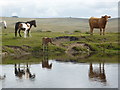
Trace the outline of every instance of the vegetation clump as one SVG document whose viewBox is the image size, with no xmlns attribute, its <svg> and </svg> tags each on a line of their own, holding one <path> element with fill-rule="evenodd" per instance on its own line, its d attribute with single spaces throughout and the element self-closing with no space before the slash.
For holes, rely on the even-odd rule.
<svg viewBox="0 0 120 90">
<path fill-rule="evenodd" d="M 81 30 L 75 30 L 74 33 L 81 33 Z"/>
</svg>

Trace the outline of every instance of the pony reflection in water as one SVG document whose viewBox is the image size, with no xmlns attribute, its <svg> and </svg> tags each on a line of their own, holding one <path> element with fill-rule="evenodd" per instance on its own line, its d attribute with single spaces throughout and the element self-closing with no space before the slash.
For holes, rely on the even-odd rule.
<svg viewBox="0 0 120 90">
<path fill-rule="evenodd" d="M 25 65 L 27 66 L 23 68 L 25 69 L 21 69 L 20 65 L 19 63 L 17 67 L 17 64 L 15 64 L 15 76 L 19 77 L 21 79 L 24 77 L 30 79 L 34 79 L 35 78 L 35 74 L 31 74 L 28 64 Z"/>
<path fill-rule="evenodd" d="M 28 35 L 28 37 L 32 35 L 31 34 L 29 35 L 31 27 L 33 26 L 36 27 L 36 21 L 34 20 L 30 21 L 24 22 L 17 22 L 15 25 L 15 37 L 17 37 L 17 32 L 18 32 L 20 37 L 22 37 L 20 33 L 21 30 L 25 31 L 24 32 L 24 37 L 25 39 Z"/>
<path fill-rule="evenodd" d="M 43 55 L 42 66 L 43 67 L 41 68 L 52 69 L 52 63 L 49 63 L 48 56 L 48 52 L 44 52 Z"/>
</svg>

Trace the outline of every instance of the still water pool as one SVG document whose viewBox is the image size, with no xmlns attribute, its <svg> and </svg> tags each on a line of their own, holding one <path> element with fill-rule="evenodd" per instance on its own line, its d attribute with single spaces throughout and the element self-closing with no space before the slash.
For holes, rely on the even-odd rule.
<svg viewBox="0 0 120 90">
<path fill-rule="evenodd" d="M 0 68 L 2 68 L 2 75 L 6 74 L 6 78 L 2 80 L 0 80 L 0 83 L 2 83 L 2 87 L 5 88 L 118 88 L 118 64 L 116 63 L 102 63 L 104 62 L 98 63 L 91 63 L 93 62 L 86 63 L 82 63 L 66 62 L 54 60 L 49 60 L 47 61 L 46 61 L 38 63 L 30 63 L 12 64 L 0 65 Z"/>
</svg>

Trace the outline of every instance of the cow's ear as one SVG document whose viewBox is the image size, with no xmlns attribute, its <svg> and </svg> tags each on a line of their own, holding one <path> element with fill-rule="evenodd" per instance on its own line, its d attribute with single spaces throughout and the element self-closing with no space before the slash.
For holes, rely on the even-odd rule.
<svg viewBox="0 0 120 90">
<path fill-rule="evenodd" d="M 108 16 L 108 18 L 111 18 L 111 16 Z"/>
</svg>

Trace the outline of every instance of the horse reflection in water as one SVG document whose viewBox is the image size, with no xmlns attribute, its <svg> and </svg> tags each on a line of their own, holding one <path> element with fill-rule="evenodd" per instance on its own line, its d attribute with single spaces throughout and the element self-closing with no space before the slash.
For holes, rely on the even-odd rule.
<svg viewBox="0 0 120 90">
<path fill-rule="evenodd" d="M 52 63 L 49 64 L 48 56 L 48 52 L 44 52 L 43 54 L 42 67 L 43 68 L 51 69 L 52 67 Z"/>
<path fill-rule="evenodd" d="M 35 78 L 35 74 L 31 74 L 28 64 L 25 65 L 27 66 L 23 68 L 25 69 L 21 69 L 20 65 L 19 63 L 17 68 L 17 64 L 15 64 L 15 76 L 19 77 L 21 79 L 24 77 L 28 79 L 34 79 Z"/>
<path fill-rule="evenodd" d="M 99 67 L 98 68 L 95 68 L 93 67 L 93 64 L 92 63 L 90 63 L 90 67 L 89 67 L 89 78 L 90 78 L 90 80 L 93 80 L 93 81 L 98 81 L 103 83 L 106 84 L 107 81 L 106 79 L 106 75 L 105 75 L 104 63 L 99 63 Z M 94 69 L 93 68 L 94 68 Z"/>
</svg>

